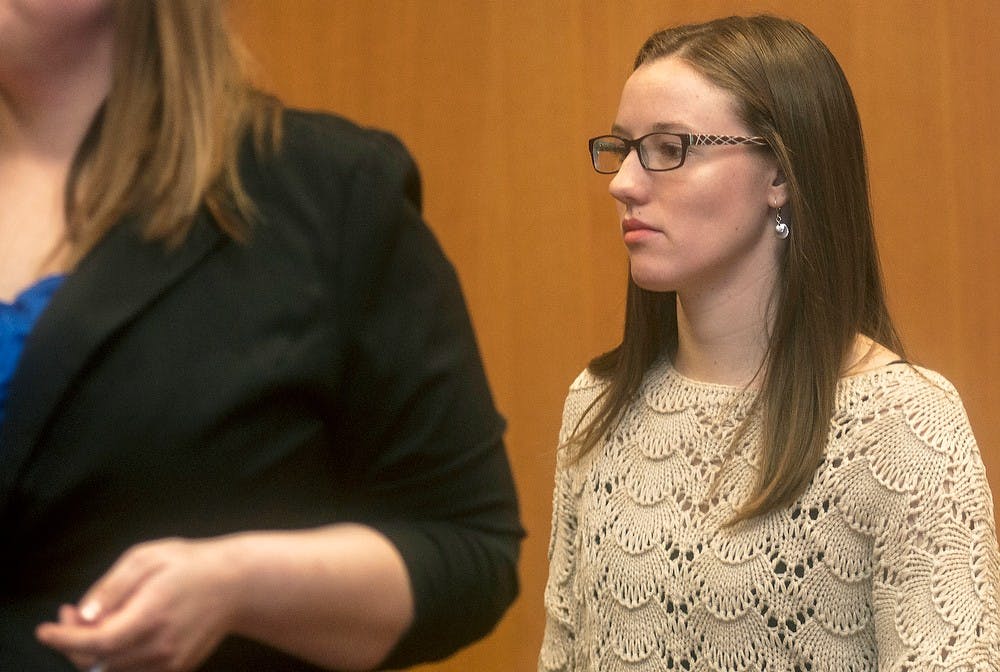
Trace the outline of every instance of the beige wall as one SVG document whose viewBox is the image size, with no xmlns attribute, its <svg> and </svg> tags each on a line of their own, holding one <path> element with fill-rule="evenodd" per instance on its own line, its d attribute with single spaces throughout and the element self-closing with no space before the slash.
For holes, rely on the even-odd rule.
<svg viewBox="0 0 1000 672">
<path fill-rule="evenodd" d="M 542 605 L 555 440 L 565 388 L 590 357 L 614 344 L 620 330 L 625 261 L 606 178 L 591 173 L 584 140 L 609 128 L 634 51 L 651 31 L 669 24 L 727 14 L 767 11 L 803 20 L 832 48 L 854 85 L 869 145 L 873 200 L 891 304 L 913 359 L 948 375 L 964 397 L 996 492 L 1000 490 L 1000 419 L 994 409 L 1000 378 L 1000 272 L 997 265 L 1000 200 L 1000 129 L 997 125 L 1000 33 L 994 0 L 771 1 L 561 0 L 233 0 L 234 17 L 269 86 L 294 105 L 335 110 L 363 123 L 392 129 L 408 144 L 423 170 L 427 218 L 460 272 L 498 403 L 510 422 L 508 440 L 529 535 L 522 552 L 522 597 L 491 638 L 424 672 L 507 672 L 533 669 L 543 624 Z"/>
</svg>

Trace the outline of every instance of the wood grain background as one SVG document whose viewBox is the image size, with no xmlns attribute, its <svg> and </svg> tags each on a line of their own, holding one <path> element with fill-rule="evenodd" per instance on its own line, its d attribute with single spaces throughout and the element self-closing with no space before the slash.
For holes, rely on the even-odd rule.
<svg viewBox="0 0 1000 672">
<path fill-rule="evenodd" d="M 912 359 L 947 375 L 962 393 L 996 493 L 1000 490 L 1000 418 L 995 410 L 1000 376 L 1000 272 L 997 265 L 1000 198 L 998 103 L 1000 25 L 994 0 L 769 1 L 695 0 L 235 0 L 231 5 L 235 27 L 258 62 L 262 82 L 292 105 L 336 111 L 361 123 L 390 129 L 406 142 L 423 170 L 426 218 L 459 271 L 499 406 L 509 421 L 508 443 L 529 534 L 521 554 L 522 596 L 492 636 L 444 662 L 420 668 L 423 672 L 505 672 L 534 669 L 543 626 L 542 594 L 545 578 L 555 440 L 566 387 L 591 356 L 615 344 L 620 332 L 626 265 L 607 179 L 590 171 L 585 140 L 609 129 L 633 55 L 648 34 L 664 26 L 725 15 L 769 12 L 801 20 L 829 45 L 852 82 L 866 132 L 876 223 L 891 304 Z"/>
</svg>

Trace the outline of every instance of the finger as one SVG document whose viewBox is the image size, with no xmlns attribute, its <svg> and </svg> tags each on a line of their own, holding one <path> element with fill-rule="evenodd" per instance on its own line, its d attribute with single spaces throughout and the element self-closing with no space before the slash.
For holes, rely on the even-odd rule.
<svg viewBox="0 0 1000 672">
<path fill-rule="evenodd" d="M 206 632 L 202 622 L 190 617 L 190 610 L 181 605 L 170 606 L 164 600 L 164 593 L 157 587 L 155 578 L 150 578 L 117 611 L 110 613 L 101 621 L 100 626 L 106 629 L 112 647 L 105 658 L 110 670 L 129 672 L 145 672 L 163 669 L 189 669 L 206 658 L 217 645 L 221 636 Z"/>
<path fill-rule="evenodd" d="M 59 624 L 78 625 L 83 624 L 83 621 L 79 614 L 78 609 L 73 605 L 64 604 L 60 606 L 57 613 Z"/>
<path fill-rule="evenodd" d="M 58 624 L 63 625 L 81 625 L 83 622 L 76 607 L 72 605 L 61 605 L 58 611 Z M 90 654 L 82 654 L 74 652 L 61 652 L 79 669 L 88 670 L 94 666 L 97 662 L 97 658 Z"/>
<path fill-rule="evenodd" d="M 37 625 L 35 633 L 37 640 L 43 644 L 58 651 L 71 660 L 80 667 L 85 667 L 100 658 L 102 650 L 100 641 L 94 627 L 83 624 L 60 622 L 48 622 Z"/>
<path fill-rule="evenodd" d="M 93 623 L 121 607 L 124 603 L 151 573 L 155 572 L 160 563 L 156 542 L 136 546 L 130 549 L 117 560 L 108 572 L 97 581 L 87 592 L 79 603 L 79 613 L 84 622 Z"/>
<path fill-rule="evenodd" d="M 58 651 L 79 668 L 86 670 L 100 661 L 106 664 L 108 668 L 114 670 L 131 668 L 133 660 L 149 658 L 148 642 L 151 638 L 151 628 L 127 610 L 112 613 L 96 623 L 73 622 L 75 609 L 60 609 L 61 622 L 56 623 L 50 622 L 40 624 L 36 629 L 36 637 L 43 644 Z"/>
<path fill-rule="evenodd" d="M 105 661 L 119 652 L 135 647 L 155 629 L 157 621 L 142 604 L 144 600 L 139 598 L 121 603 L 118 610 L 108 612 L 98 621 L 87 621 L 77 608 L 71 605 L 63 605 L 58 612 L 59 622 L 42 623 L 36 629 L 36 637 L 44 644 L 59 651 L 69 658 L 78 657 L 85 662 L 92 659 Z"/>
<path fill-rule="evenodd" d="M 163 657 L 157 657 L 152 634 L 144 639 L 140 639 L 127 646 L 109 652 L 101 661 L 109 672 L 148 672 L 152 670 L 168 669 L 164 664 Z"/>
</svg>

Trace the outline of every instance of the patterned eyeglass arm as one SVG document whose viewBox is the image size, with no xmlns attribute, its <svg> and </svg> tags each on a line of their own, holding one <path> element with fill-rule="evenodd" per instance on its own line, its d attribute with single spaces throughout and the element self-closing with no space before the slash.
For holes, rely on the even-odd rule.
<svg viewBox="0 0 1000 672">
<path fill-rule="evenodd" d="M 744 144 L 763 145 L 768 145 L 767 140 L 760 136 L 740 136 L 707 134 L 687 134 L 689 145 L 740 145 Z"/>
</svg>

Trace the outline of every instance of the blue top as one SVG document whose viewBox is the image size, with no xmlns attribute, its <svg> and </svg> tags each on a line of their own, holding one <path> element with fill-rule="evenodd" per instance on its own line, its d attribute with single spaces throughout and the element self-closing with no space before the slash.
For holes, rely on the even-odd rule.
<svg viewBox="0 0 1000 672">
<path fill-rule="evenodd" d="M 53 275 L 42 279 L 26 289 L 11 303 L 0 301 L 0 425 L 4 420 L 10 380 L 13 376 L 22 352 L 26 339 L 37 319 L 48 304 L 53 294 L 63 281 L 65 276 Z"/>
</svg>

